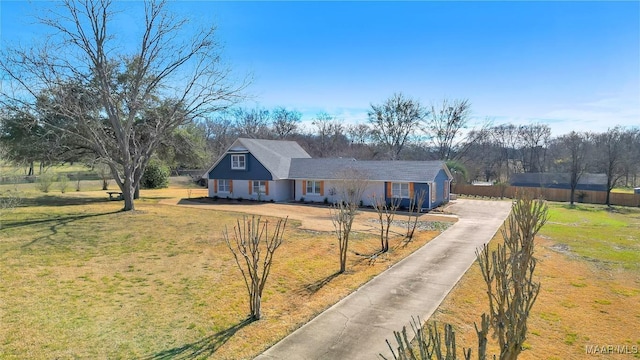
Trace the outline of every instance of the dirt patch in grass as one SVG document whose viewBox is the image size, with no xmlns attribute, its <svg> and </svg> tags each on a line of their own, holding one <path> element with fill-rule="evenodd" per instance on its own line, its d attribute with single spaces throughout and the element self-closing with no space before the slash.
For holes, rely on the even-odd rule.
<svg viewBox="0 0 640 360">
<path fill-rule="evenodd" d="M 207 198 L 203 199 L 165 199 L 160 201 L 161 204 L 182 206 L 228 212 L 233 212 L 265 216 L 288 217 L 301 222 L 300 229 L 324 232 L 330 232 L 334 229 L 331 219 L 331 208 L 327 206 L 306 205 L 293 203 L 275 203 L 248 201 L 246 200 L 241 202 L 222 200 L 215 201 Z M 353 224 L 353 231 L 366 232 L 374 234 L 379 234 L 378 216 L 375 211 L 363 208 Z M 423 230 L 443 230 L 456 221 L 457 217 L 426 213 L 419 216 L 419 223 Z M 398 213 L 391 228 L 394 235 L 399 236 L 406 233 L 406 224 L 408 216 L 402 213 Z"/>
<path fill-rule="evenodd" d="M 355 230 L 348 261 L 348 273 L 337 276 L 338 262 L 337 242 L 330 232 L 300 229 L 303 220 L 292 219 L 288 225 L 284 243 L 277 253 L 263 299 L 264 319 L 257 322 L 247 323 L 248 306 L 245 286 L 233 259 L 222 238 L 223 227 L 233 225 L 240 213 L 199 208 L 163 205 L 163 199 L 187 196 L 188 189 L 177 187 L 161 190 L 143 190 L 135 212 L 121 212 L 122 201 L 101 201 L 107 196 L 102 191 L 65 194 L 60 203 L 40 202 L 38 206 L 21 206 L 5 216 L 0 233 L 0 351 L 3 359 L 106 358 L 177 359 L 195 358 L 240 359 L 253 357 L 437 235 L 440 231 L 422 231 L 409 244 L 399 235 L 391 240 L 392 251 L 372 259 L 353 254 L 375 252 L 379 246 L 377 236 L 367 231 Z M 67 197 L 86 196 L 90 201 L 66 200 Z M 27 200 L 37 202 L 35 193 Z M 193 188 L 192 193 L 207 191 Z"/>
</svg>

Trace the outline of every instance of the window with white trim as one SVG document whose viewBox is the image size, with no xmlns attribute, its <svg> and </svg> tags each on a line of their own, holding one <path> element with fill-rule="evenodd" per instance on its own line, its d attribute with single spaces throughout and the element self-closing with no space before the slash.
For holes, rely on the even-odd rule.
<svg viewBox="0 0 640 360">
<path fill-rule="evenodd" d="M 437 184 L 438 183 L 434 182 L 430 185 L 432 185 L 431 190 L 431 202 L 435 202 L 437 199 Z"/>
<path fill-rule="evenodd" d="M 231 169 L 234 170 L 245 170 L 246 168 L 246 156 L 243 154 L 232 154 L 231 157 Z"/>
<path fill-rule="evenodd" d="M 253 181 L 252 186 L 252 193 L 255 194 L 266 194 L 266 181 Z"/>
<path fill-rule="evenodd" d="M 217 180 L 218 182 L 218 186 L 217 188 L 219 193 L 229 193 L 230 191 L 230 180 L 226 179 L 220 179 L 222 180 Z"/>
<path fill-rule="evenodd" d="M 306 194 L 311 195 L 321 195 L 321 181 L 317 181 L 309 180 L 307 181 L 306 182 Z"/>
<path fill-rule="evenodd" d="M 409 183 L 392 183 L 391 189 L 391 193 L 392 197 L 397 198 L 409 198 Z"/>
</svg>

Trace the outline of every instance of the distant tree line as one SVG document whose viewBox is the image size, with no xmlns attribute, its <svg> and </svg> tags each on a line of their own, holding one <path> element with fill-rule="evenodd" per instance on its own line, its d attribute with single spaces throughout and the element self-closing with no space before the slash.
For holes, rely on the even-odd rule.
<svg viewBox="0 0 640 360">
<path fill-rule="evenodd" d="M 469 100 L 445 100 L 427 107 L 403 94 L 394 94 L 382 104 L 371 104 L 367 123 L 351 124 L 322 111 L 305 125 L 301 122 L 302 114 L 298 111 L 281 106 L 270 109 L 258 107 L 235 107 L 209 115 L 203 114 L 178 126 L 160 141 L 155 156 L 175 172 L 179 169 L 202 169 L 212 164 L 239 137 L 297 141 L 312 157 L 350 157 L 362 159 L 429 160 L 446 160 L 459 183 L 479 180 L 506 183 L 513 173 L 534 173 L 559 172 L 570 173 L 575 184 L 586 171 L 607 174 L 609 190 L 616 186 L 638 186 L 640 169 L 640 128 L 613 127 L 604 132 L 574 132 L 554 137 L 549 126 L 537 123 L 519 126 L 511 124 L 492 125 L 488 122 L 478 127 L 469 128 L 470 104 Z M 68 161 L 91 161 L 91 157 L 39 125 L 24 120 L 20 114 L 12 114 L 4 111 L 0 125 L 0 144 L 3 152 L 2 157 L 18 164 L 53 163 Z"/>
</svg>

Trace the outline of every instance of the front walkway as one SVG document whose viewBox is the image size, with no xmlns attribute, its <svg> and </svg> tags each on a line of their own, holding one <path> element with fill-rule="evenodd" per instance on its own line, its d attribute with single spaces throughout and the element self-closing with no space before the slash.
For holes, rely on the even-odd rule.
<svg viewBox="0 0 640 360">
<path fill-rule="evenodd" d="M 363 286 L 257 357 L 258 360 L 281 359 L 377 359 L 380 352 L 388 358 L 392 356 L 384 339 L 393 340 L 393 331 L 401 330 L 403 326 L 408 326 L 412 316 L 419 316 L 422 320 L 427 320 L 475 260 L 475 252 L 477 248 L 490 241 L 510 212 L 511 202 L 459 199 L 446 210 L 459 215 L 459 221 L 435 239 Z"/>
</svg>

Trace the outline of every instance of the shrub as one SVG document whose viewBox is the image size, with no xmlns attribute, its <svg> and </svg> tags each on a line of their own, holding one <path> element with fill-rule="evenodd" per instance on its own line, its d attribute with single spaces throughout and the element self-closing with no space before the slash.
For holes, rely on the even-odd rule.
<svg viewBox="0 0 640 360">
<path fill-rule="evenodd" d="M 112 176 L 110 168 L 106 164 L 102 163 L 100 163 L 95 166 L 95 169 L 98 174 L 102 180 L 102 190 L 108 190 L 110 179 L 111 175 Z"/>
<path fill-rule="evenodd" d="M 300 199 L 300 202 L 304 202 L 305 200 L 304 196 L 303 198 L 302 196 Z"/>
<path fill-rule="evenodd" d="M 323 201 L 324 204 L 327 205 L 329 204 L 329 201 L 327 197 L 325 197 Z"/>
<path fill-rule="evenodd" d="M 143 175 L 140 181 L 140 186 L 143 188 L 150 189 L 167 188 L 169 183 L 170 169 L 159 161 L 155 160 L 151 160 L 147 166 Z"/>
<path fill-rule="evenodd" d="M 69 181 L 70 181 L 67 175 L 60 175 L 58 178 L 58 188 L 60 189 L 61 193 L 65 193 L 67 190 L 69 186 Z"/>
<path fill-rule="evenodd" d="M 36 188 L 41 191 L 45 193 L 48 193 L 55 180 L 55 175 L 54 175 L 50 173 L 44 173 L 38 177 L 36 185 Z"/>
<path fill-rule="evenodd" d="M 577 193 L 577 198 L 578 202 L 583 203 L 585 199 L 588 195 L 588 194 L 582 191 L 581 191 Z"/>
</svg>

